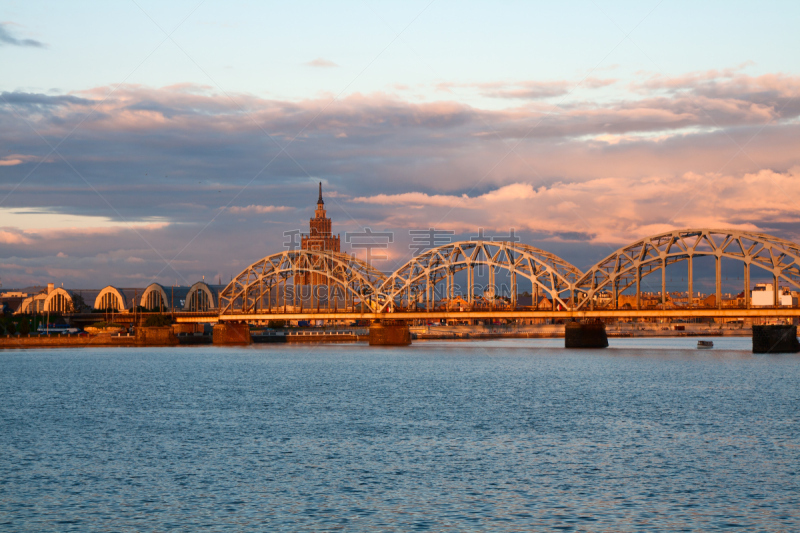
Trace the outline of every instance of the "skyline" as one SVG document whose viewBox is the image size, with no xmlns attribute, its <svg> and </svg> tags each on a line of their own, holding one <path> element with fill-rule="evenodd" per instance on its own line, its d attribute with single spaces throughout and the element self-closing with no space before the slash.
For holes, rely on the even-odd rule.
<svg viewBox="0 0 800 533">
<path fill-rule="evenodd" d="M 334 233 L 363 230 L 394 231 L 397 236 L 384 270 L 392 270 L 409 257 L 409 230 L 432 227 L 455 231 L 454 241 L 485 228 L 492 235 L 515 229 L 523 241 L 559 255 L 584 269 L 626 243 L 656 232 L 687 227 L 754 229 L 798 242 L 800 74 L 790 55 L 799 40 L 789 25 L 799 7 L 774 1 L 756 11 L 660 2 L 635 7 L 622 3 L 585 3 L 574 13 L 560 6 L 526 19 L 530 6 L 501 6 L 488 13 L 471 4 L 460 10 L 448 2 L 424 2 L 406 6 L 359 4 L 361 9 L 339 11 L 312 3 L 282 8 L 260 38 L 254 23 L 263 8 L 236 9 L 205 2 L 161 8 L 133 1 L 111 11 L 76 4 L 68 14 L 20 3 L 7 10 L 0 30 L 0 53 L 8 74 L 0 83 L 0 237 L 3 287 L 48 283 L 139 285 L 154 282 L 226 278 L 264 255 L 282 249 L 284 231 L 303 228 L 312 209 L 317 181 L 323 181 Z M 259 60 L 258 53 L 278 43 L 282 54 Z M 538 31 L 526 31 L 525 20 L 535 20 Z M 750 28 L 744 36 L 731 28 Z"/>
</svg>

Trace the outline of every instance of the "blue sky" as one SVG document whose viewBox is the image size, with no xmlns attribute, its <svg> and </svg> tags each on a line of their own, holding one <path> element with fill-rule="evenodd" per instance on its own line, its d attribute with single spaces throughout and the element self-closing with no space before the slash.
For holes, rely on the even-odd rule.
<svg viewBox="0 0 800 533">
<path fill-rule="evenodd" d="M 675 227 L 709 226 L 753 229 L 800 241 L 800 137 L 799 8 L 797 2 L 450 2 L 150 2 L 139 0 L 114 2 L 4 2 L 0 17 L 0 235 L 4 287 L 53 282 L 76 286 L 143 286 L 152 281 L 192 283 L 201 277 L 224 277 L 283 245 L 283 231 L 306 228 L 319 181 L 323 182 L 335 232 L 388 229 L 398 234 L 386 271 L 408 257 L 408 230 L 440 226 L 467 237 L 482 228 L 500 235 L 515 227 L 524 241 L 561 255 L 583 269 L 632 239 Z"/>
<path fill-rule="evenodd" d="M 225 91 L 284 99 L 302 99 L 327 94 L 382 91 L 401 92 L 407 98 L 434 99 L 443 96 L 435 89 L 438 83 L 466 84 L 527 80 L 579 80 L 594 70 L 595 76 L 634 79 L 640 71 L 672 75 L 748 64 L 747 73 L 798 72 L 794 55 L 800 44 L 796 23 L 800 18 L 800 4 L 793 2 L 505 2 L 493 3 L 440 1 L 378 2 L 140 2 L 6 2 L 3 17 L 15 34 L 46 43 L 47 49 L 3 49 L 3 91 L 66 92 L 126 82 L 158 87 L 184 83 L 207 84 Z M 318 69 L 306 65 L 319 57 L 340 66 Z M 472 104 L 480 102 L 472 95 L 465 95 Z M 166 40 L 165 30 L 175 41 Z"/>
</svg>

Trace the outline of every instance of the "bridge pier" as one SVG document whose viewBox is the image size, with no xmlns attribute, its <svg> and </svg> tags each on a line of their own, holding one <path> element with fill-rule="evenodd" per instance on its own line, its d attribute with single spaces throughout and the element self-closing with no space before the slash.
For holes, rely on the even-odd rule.
<svg viewBox="0 0 800 533">
<path fill-rule="evenodd" d="M 252 339 L 250 333 L 249 324 L 245 322 L 241 323 L 221 322 L 213 326 L 213 345 L 248 345 L 252 343 Z"/>
<path fill-rule="evenodd" d="M 371 325 L 369 331 L 369 345 L 374 346 L 406 346 L 411 344 L 411 336 L 409 326 L 407 322 L 403 320 L 375 320 Z"/>
<path fill-rule="evenodd" d="M 592 321 L 584 323 L 574 321 L 568 322 L 565 326 L 565 348 L 608 348 L 608 341 L 605 325 L 602 321 Z"/>
<path fill-rule="evenodd" d="M 135 327 L 135 333 L 136 343 L 140 346 L 176 346 L 180 343 L 175 335 L 171 326 L 163 326 L 161 327 Z"/>
<path fill-rule="evenodd" d="M 796 325 L 752 325 L 752 333 L 753 353 L 796 353 L 800 352 L 800 342 L 798 342 Z"/>
</svg>

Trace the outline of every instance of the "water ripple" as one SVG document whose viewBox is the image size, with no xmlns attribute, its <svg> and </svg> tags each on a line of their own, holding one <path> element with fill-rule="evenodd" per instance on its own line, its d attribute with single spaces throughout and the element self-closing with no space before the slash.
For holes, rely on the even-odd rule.
<svg viewBox="0 0 800 533">
<path fill-rule="evenodd" d="M 550 341 L 524 340 L 468 343 L 419 343 L 404 349 L 374 349 L 360 345 L 237 348 L 8 351 L 0 356 L 0 529 L 9 531 L 206 530 L 212 531 L 313 530 L 525 531 L 535 529 L 571 531 L 622 531 L 739 529 L 773 531 L 800 530 L 800 414 L 800 359 L 796 356 L 754 356 L 746 351 L 750 340 L 728 339 L 720 351 L 698 352 L 666 340 L 614 340 L 607 351 L 567 351 Z"/>
</svg>

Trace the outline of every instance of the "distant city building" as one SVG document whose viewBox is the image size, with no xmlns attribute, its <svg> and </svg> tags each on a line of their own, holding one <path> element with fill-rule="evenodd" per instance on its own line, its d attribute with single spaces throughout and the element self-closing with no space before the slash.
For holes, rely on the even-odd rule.
<svg viewBox="0 0 800 533">
<path fill-rule="evenodd" d="M 152 283 L 144 289 L 141 295 L 139 305 L 143 308 L 149 311 L 159 312 L 170 311 L 170 297 L 163 286 L 157 283 Z"/>
<path fill-rule="evenodd" d="M 203 312 L 217 310 L 219 302 L 219 294 L 225 287 L 221 285 L 210 285 L 205 283 L 205 281 L 200 281 L 191 286 L 186 296 L 183 309 L 184 311 Z"/>
<path fill-rule="evenodd" d="M 141 296 L 140 306 L 145 309 L 156 312 L 173 311 L 195 311 L 205 312 L 217 309 L 219 293 L 225 288 L 220 285 L 210 285 L 203 281 L 198 281 L 190 287 L 183 286 L 165 287 L 157 283 L 153 283 L 147 287 Z"/>
<path fill-rule="evenodd" d="M 6 292 L 0 293 L 0 298 L 24 298 L 28 296 L 29 295 L 25 292 L 19 291 L 10 291 Z"/>
<path fill-rule="evenodd" d="M 165 286 L 154 282 L 145 288 L 121 288 L 109 285 L 101 289 L 74 290 L 56 286 L 53 282 L 44 287 L 30 287 L 22 290 L 8 291 L 0 293 L 0 313 L 29 314 L 56 313 L 62 314 L 104 311 L 118 313 L 130 313 L 137 305 L 139 310 L 149 312 L 198 311 L 203 312 L 216 311 L 219 305 L 219 294 L 224 289 L 224 285 L 208 284 L 203 280 L 189 286 Z"/>
<path fill-rule="evenodd" d="M 327 218 L 322 195 L 321 181 L 319 187 L 319 194 L 314 217 L 310 219 L 310 233 L 301 235 L 301 249 L 306 250 L 340 252 L 340 236 L 332 234 L 332 222 L 330 218 Z M 295 276 L 295 285 L 320 285 L 327 284 L 328 280 L 327 275 L 307 273 Z M 325 264 L 319 264 L 320 270 L 325 270 Z"/>
<path fill-rule="evenodd" d="M 73 296 L 71 292 L 60 287 L 55 288 L 53 283 L 48 283 L 47 287 L 36 294 L 30 295 L 24 298 L 14 313 L 28 314 L 43 313 L 70 313 L 74 311 Z M 24 294 L 21 291 L 14 294 Z"/>
<path fill-rule="evenodd" d="M 225 286 L 218 285 L 209 285 L 202 280 L 190 286 L 166 286 L 156 283 L 152 283 L 143 289 L 135 288 L 117 288 L 109 285 L 97 293 L 94 302 L 94 309 L 99 310 L 119 312 L 130 312 L 135 304 L 143 310 L 151 312 L 192 311 L 211 311 L 216 310 L 218 306 L 219 294 Z"/>
<path fill-rule="evenodd" d="M 774 286 L 770 283 L 757 283 L 751 293 L 751 302 L 753 306 L 775 306 L 775 301 Z M 781 306 L 793 306 L 797 305 L 797 300 L 787 288 L 781 287 L 778 294 L 779 298 L 778 304 Z"/>
</svg>

